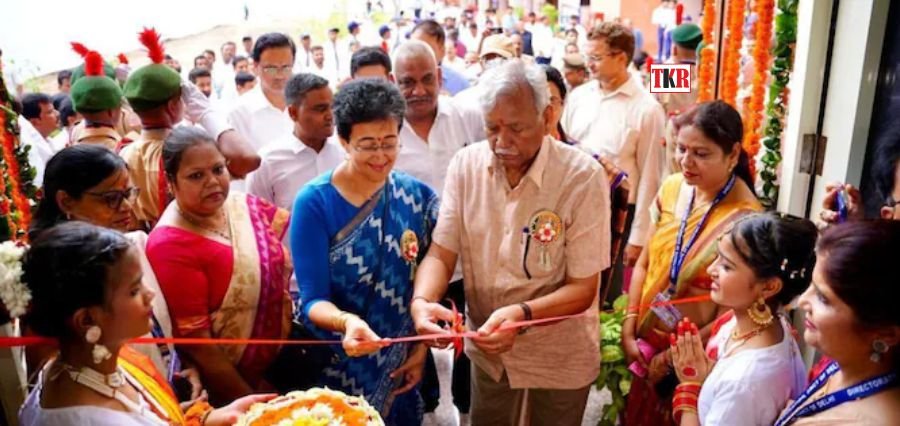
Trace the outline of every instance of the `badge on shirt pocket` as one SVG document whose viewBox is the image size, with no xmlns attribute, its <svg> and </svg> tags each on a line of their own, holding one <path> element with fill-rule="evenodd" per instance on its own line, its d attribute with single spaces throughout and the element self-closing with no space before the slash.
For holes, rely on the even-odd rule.
<svg viewBox="0 0 900 426">
<path fill-rule="evenodd" d="M 414 231 L 407 229 L 402 233 L 400 244 L 402 257 L 410 265 L 411 275 L 411 279 L 414 279 L 419 250 L 418 238 Z"/>
<path fill-rule="evenodd" d="M 539 266 L 546 271 L 552 270 L 553 266 L 551 260 L 548 248 L 551 244 L 563 237 L 562 236 L 563 229 L 561 219 L 557 214 L 549 210 L 541 210 L 533 215 L 529 221 L 530 238 L 538 245 L 539 255 Z"/>
</svg>

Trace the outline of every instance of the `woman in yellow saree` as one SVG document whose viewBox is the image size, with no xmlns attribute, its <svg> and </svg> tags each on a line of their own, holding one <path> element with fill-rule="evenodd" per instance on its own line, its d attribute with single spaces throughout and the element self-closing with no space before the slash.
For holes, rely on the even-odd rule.
<svg viewBox="0 0 900 426">
<path fill-rule="evenodd" d="M 661 186 L 651 212 L 653 224 L 648 245 L 643 252 L 634 271 L 629 291 L 629 311 L 623 325 L 623 345 L 635 376 L 626 407 L 625 420 L 628 425 L 673 425 L 671 414 L 671 395 L 674 385 L 668 354 L 668 336 L 679 319 L 687 317 L 703 328 L 718 316 L 718 308 L 710 301 L 672 305 L 667 301 L 708 295 L 712 281 L 705 270 L 716 258 L 716 243 L 719 236 L 738 218 L 762 209 L 753 192 L 748 160 L 740 145 L 744 133 L 740 116 L 732 107 L 720 100 L 702 104 L 678 118 L 677 157 L 684 172 L 667 177 Z"/>
</svg>

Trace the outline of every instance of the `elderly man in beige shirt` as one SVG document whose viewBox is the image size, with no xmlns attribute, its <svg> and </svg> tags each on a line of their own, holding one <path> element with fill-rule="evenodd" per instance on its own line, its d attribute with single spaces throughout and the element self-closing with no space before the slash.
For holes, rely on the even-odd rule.
<svg viewBox="0 0 900 426">
<path fill-rule="evenodd" d="M 451 162 L 445 183 L 440 212 L 429 252 L 418 269 L 411 311 L 418 333 L 447 333 L 436 323 L 452 320 L 452 313 L 438 303 L 443 298 L 458 258 L 462 261 L 468 311 L 467 326 L 479 334 L 466 344 L 466 352 L 473 362 L 472 425 L 516 425 L 527 392 L 528 417 L 534 425 L 580 425 L 589 390 L 599 372 L 598 295 L 599 273 L 609 265 L 609 185 L 603 168 L 587 154 L 544 135 L 550 123 L 549 96 L 545 74 L 541 67 L 513 60 L 487 72 L 479 83 L 488 139 L 462 149 Z M 503 323 L 564 315 L 578 315 L 559 322 L 519 330 L 502 328 Z"/>
</svg>

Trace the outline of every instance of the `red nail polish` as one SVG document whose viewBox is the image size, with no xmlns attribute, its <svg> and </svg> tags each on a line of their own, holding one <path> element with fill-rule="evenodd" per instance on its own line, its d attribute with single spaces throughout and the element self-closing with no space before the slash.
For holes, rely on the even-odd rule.
<svg viewBox="0 0 900 426">
<path fill-rule="evenodd" d="M 677 343 L 677 339 L 675 335 L 676 334 L 670 333 L 669 337 L 670 339 L 670 344 L 674 346 Z"/>
</svg>

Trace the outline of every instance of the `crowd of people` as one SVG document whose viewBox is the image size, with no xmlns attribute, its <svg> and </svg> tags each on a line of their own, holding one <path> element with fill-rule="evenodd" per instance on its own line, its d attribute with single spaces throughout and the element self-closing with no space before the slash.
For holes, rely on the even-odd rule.
<svg viewBox="0 0 900 426">
<path fill-rule="evenodd" d="M 741 142 L 745 131 L 739 112 L 722 100 L 697 104 L 690 94 L 655 97 L 645 88 L 634 31 L 622 20 L 599 22 L 588 31 L 572 16 L 560 50 L 545 16 L 461 10 L 408 24 L 402 19 L 379 29 L 380 43 L 359 39 L 360 23 L 351 23 L 346 41 L 335 27 L 321 46 L 308 35 L 265 34 L 222 45 L 220 61 L 211 50 L 198 55 L 191 70 L 179 69 L 151 28 L 140 35 L 152 63 L 122 75 L 86 46 L 78 51 L 86 63 L 59 79 L 69 96 L 23 95 L 20 124 L 43 195 L 33 222 L 22 280 L 33 294 L 24 332 L 58 339 L 58 347 L 29 347 L 29 369 L 38 376 L 19 417 L 22 425 L 230 424 L 252 404 L 293 389 L 324 386 L 363 396 L 391 425 L 430 424 L 438 402 L 438 378 L 431 349 L 447 348 L 464 312 L 466 329 L 476 332 L 454 363 L 451 389 L 461 422 L 477 425 L 580 425 L 600 365 L 598 312 L 608 294 L 629 294 L 621 341 L 634 376 L 623 420 L 628 425 L 900 424 L 900 327 L 890 261 L 900 243 L 900 133 L 884 144 L 874 171 L 884 206 L 879 220 L 863 219 L 859 191 L 843 185 L 830 186 L 820 228 L 808 220 L 762 210 Z M 125 344 L 140 336 L 212 339 L 316 339 L 342 342 L 304 351 L 292 346 L 241 344 Z M 672 30 L 672 61 L 693 64 L 702 35 L 696 25 L 687 22 Z M 800 355 L 801 340 L 822 354 L 820 365 L 809 373 Z M 390 338 L 419 334 L 439 336 L 422 342 L 392 342 Z M 512 328 L 509 323 L 559 317 L 550 324 Z M 805 319 L 801 337 L 793 329 L 792 311 Z M 836 213 L 838 197 L 847 204 L 848 219 Z"/>
</svg>

